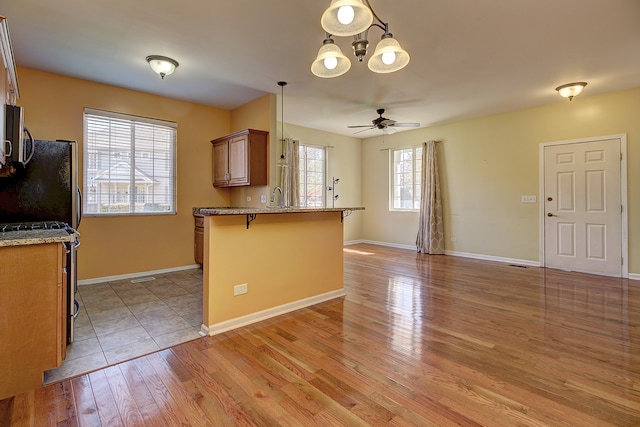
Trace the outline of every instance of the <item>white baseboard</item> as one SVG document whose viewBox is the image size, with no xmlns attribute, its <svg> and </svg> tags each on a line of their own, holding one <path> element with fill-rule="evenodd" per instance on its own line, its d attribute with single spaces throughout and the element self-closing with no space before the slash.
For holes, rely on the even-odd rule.
<svg viewBox="0 0 640 427">
<path fill-rule="evenodd" d="M 211 336 L 254 323 L 293 311 L 336 298 L 342 297 L 346 295 L 344 288 L 333 291 L 274 307 L 222 322 L 207 326 L 203 324 L 201 327 L 200 335 L 204 336 L 209 335 Z"/>
<path fill-rule="evenodd" d="M 445 254 L 455 256 L 474 259 L 499 262 L 511 264 L 528 266 L 535 267 L 540 267 L 541 263 L 537 261 L 510 258 L 493 256 L 473 253 L 460 252 L 456 251 L 445 251 Z"/>
<path fill-rule="evenodd" d="M 632 280 L 640 280 L 640 274 L 634 274 L 630 273 L 629 275 L 629 279 Z"/>
<path fill-rule="evenodd" d="M 366 240 L 362 240 L 358 242 L 361 243 L 372 244 L 374 245 L 390 247 L 401 249 L 414 250 L 412 251 L 417 252 L 417 249 L 415 245 L 408 245 L 392 243 L 376 241 Z"/>
<path fill-rule="evenodd" d="M 119 275 L 101 277 L 97 278 L 78 280 L 78 286 L 87 285 L 111 281 L 123 280 L 133 278 L 143 277 L 152 275 L 157 274 L 162 274 L 167 273 L 187 270 L 200 268 L 199 264 L 190 265 L 170 268 L 164 269 L 141 272 Z"/>
<path fill-rule="evenodd" d="M 500 262 L 504 263 L 522 265 L 537 267 L 540 267 L 540 263 L 536 261 L 499 257 L 480 254 L 452 251 L 445 251 L 445 255 L 456 256 L 481 260 Z M 416 246 L 375 241 L 363 240 L 359 243 L 364 243 L 410 250 L 417 252 Z"/>
</svg>

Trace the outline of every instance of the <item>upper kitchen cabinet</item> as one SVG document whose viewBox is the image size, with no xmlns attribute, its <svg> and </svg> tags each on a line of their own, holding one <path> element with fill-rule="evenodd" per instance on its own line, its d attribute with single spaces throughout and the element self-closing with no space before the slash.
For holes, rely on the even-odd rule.
<svg viewBox="0 0 640 427">
<path fill-rule="evenodd" d="M 213 148 L 213 187 L 224 187 L 258 185 L 268 185 L 268 132 L 250 129 L 246 129 L 211 141 Z"/>
</svg>

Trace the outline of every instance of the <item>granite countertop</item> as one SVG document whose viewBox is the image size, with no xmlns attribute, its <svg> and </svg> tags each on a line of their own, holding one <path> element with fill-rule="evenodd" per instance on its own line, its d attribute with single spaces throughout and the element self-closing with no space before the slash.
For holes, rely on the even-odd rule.
<svg viewBox="0 0 640 427">
<path fill-rule="evenodd" d="M 312 208 L 290 207 L 197 207 L 193 209 L 193 215 L 237 215 L 260 214 L 275 214 L 298 213 L 329 212 L 339 212 L 360 210 L 364 210 L 364 207 L 347 207 L 325 208 Z"/>
<path fill-rule="evenodd" d="M 77 231 L 75 233 L 69 234 L 66 230 L 58 229 L 48 229 L 46 230 L 30 230 L 12 231 L 0 233 L 0 247 L 39 244 L 51 243 L 70 242 L 75 241 L 79 234 Z"/>
</svg>

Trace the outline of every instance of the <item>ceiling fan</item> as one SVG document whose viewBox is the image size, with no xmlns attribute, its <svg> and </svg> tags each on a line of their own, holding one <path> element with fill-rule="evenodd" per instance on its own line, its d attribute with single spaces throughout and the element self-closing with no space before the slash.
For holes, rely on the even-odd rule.
<svg viewBox="0 0 640 427">
<path fill-rule="evenodd" d="M 383 109 L 377 109 L 376 111 L 380 116 L 372 121 L 372 125 L 356 125 L 348 126 L 348 128 L 368 128 L 354 133 L 355 134 L 376 128 L 381 130 L 387 134 L 391 134 L 396 132 L 395 128 L 402 127 L 419 127 L 421 123 L 399 123 L 394 120 L 388 119 L 382 116 L 386 110 Z"/>
</svg>

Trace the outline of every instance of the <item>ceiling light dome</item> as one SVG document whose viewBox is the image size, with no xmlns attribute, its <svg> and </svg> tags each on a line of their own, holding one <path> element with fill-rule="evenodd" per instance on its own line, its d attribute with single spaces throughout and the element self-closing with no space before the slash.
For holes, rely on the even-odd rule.
<svg viewBox="0 0 640 427">
<path fill-rule="evenodd" d="M 151 55 L 146 57 L 146 60 L 149 64 L 152 70 L 160 75 L 163 80 L 165 76 L 172 74 L 179 65 L 178 62 L 171 58 L 163 56 L 157 55 Z"/>
<path fill-rule="evenodd" d="M 378 73 L 389 73 L 397 71 L 405 67 L 410 62 L 410 56 L 405 50 L 401 48 L 397 40 L 394 39 L 390 33 L 385 33 L 380 41 L 377 45 L 373 55 L 368 62 L 368 66 L 371 71 Z"/>
<path fill-rule="evenodd" d="M 311 70 L 313 74 L 319 77 L 326 78 L 337 77 L 347 72 L 351 66 L 350 60 L 345 56 L 337 45 L 336 46 L 331 38 L 326 38 L 319 50 L 316 60 L 312 63 Z"/>
<path fill-rule="evenodd" d="M 586 82 L 576 82 L 567 84 L 557 87 L 556 90 L 561 95 L 559 96 L 569 98 L 570 102 L 573 98 L 573 97 L 579 95 L 587 84 Z"/>
<path fill-rule="evenodd" d="M 374 17 L 372 11 L 360 0 L 332 0 L 330 6 L 323 14 L 321 20 L 321 25 L 327 33 L 338 36 L 349 36 L 361 33 L 368 29 L 373 22 Z"/>
</svg>

